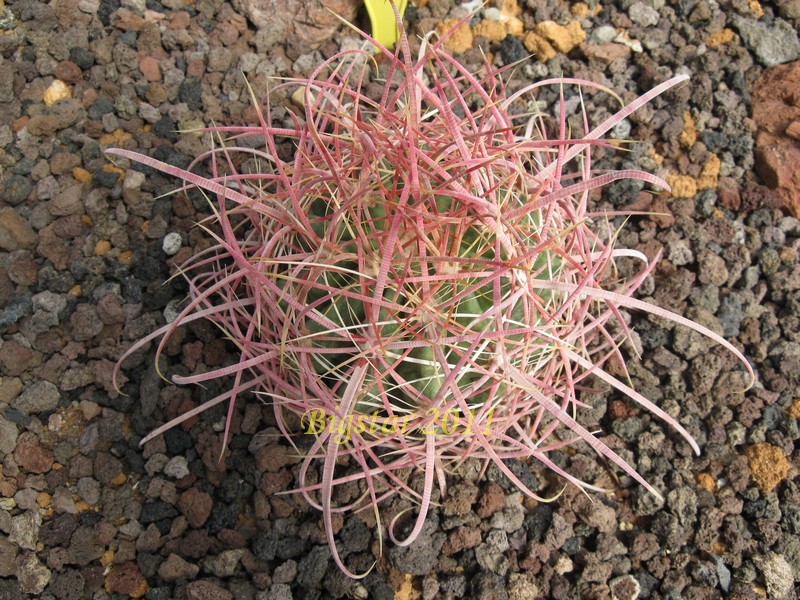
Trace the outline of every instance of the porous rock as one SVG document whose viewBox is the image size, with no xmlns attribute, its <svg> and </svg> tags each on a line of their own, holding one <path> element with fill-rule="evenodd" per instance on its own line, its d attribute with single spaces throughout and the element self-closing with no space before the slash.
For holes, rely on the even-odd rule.
<svg viewBox="0 0 800 600">
<path fill-rule="evenodd" d="M 334 0 L 325 2 L 321 0 L 232 0 L 233 6 L 240 14 L 245 15 L 268 41 L 263 45 L 268 46 L 283 40 L 293 40 L 302 46 L 315 48 L 331 38 L 335 32 L 341 25 L 338 15 L 351 22 L 354 20 L 357 8 L 361 4 L 355 0 Z"/>
<path fill-rule="evenodd" d="M 755 152 L 756 170 L 764 182 L 771 188 L 777 190 L 785 205 L 796 217 L 800 216 L 800 172 L 796 167 L 800 162 L 800 60 L 792 63 L 773 67 L 764 71 L 753 87 L 752 108 L 753 118 L 758 127 Z"/>
</svg>

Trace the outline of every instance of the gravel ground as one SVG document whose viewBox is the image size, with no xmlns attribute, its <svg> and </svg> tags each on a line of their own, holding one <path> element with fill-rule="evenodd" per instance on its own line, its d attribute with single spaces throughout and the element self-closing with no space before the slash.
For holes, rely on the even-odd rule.
<svg viewBox="0 0 800 600">
<path fill-rule="evenodd" d="M 156 426 L 212 396 L 219 390 L 172 386 L 159 379 L 148 352 L 126 363 L 122 396 L 109 381 L 112 367 L 126 347 L 164 322 L 187 291 L 179 279 L 164 283 L 180 261 L 209 243 L 193 223 L 208 212 L 200 196 L 161 198 L 176 183 L 153 172 L 121 169 L 104 158 L 103 148 L 122 145 L 182 166 L 205 148 L 205 140 L 184 130 L 208 123 L 254 122 L 241 73 L 263 94 L 271 76 L 306 74 L 323 58 L 354 44 L 354 38 L 314 2 L 255 0 L 21 0 L 7 3 L 0 16 L 0 428 L 0 597 L 181 599 L 412 598 L 795 598 L 800 574 L 800 491 L 797 484 L 800 396 L 800 184 L 794 171 L 800 159 L 800 1 L 616 0 L 589 4 L 551 0 L 492 3 L 453 41 L 464 64 L 478 66 L 483 49 L 498 66 L 537 53 L 517 67 L 517 81 L 562 74 L 604 82 L 630 99 L 673 74 L 689 72 L 692 81 L 621 124 L 613 135 L 643 140 L 628 153 L 602 156 L 597 166 L 646 168 L 668 178 L 676 194 L 668 200 L 632 182 L 615 183 L 594 200 L 601 207 L 635 207 L 659 213 L 630 220 L 620 244 L 665 257 L 645 288 L 652 300 L 717 329 L 743 349 L 758 372 L 758 384 L 742 395 L 743 373 L 726 352 L 681 328 L 632 314 L 643 356 L 630 364 L 635 387 L 681 419 L 703 447 L 700 457 L 662 425 L 613 392 L 584 395 L 603 438 L 665 494 L 663 504 L 586 453 L 565 453 L 559 459 L 582 477 L 616 487 L 613 495 L 588 497 L 570 487 L 551 505 L 524 500 L 495 468 L 476 482 L 476 464 L 451 477 L 449 496 L 435 509 L 418 541 L 409 549 L 386 547 L 376 569 L 360 582 L 343 578 L 330 559 L 319 514 L 293 495 L 275 495 L 296 483 L 297 460 L 276 438 L 271 412 L 257 400 L 239 403 L 228 454 L 219 462 L 224 410 L 212 410 L 139 448 L 139 440 Z M 186 374 L 225 364 L 233 356 L 211 327 L 197 323 L 172 338 L 162 365 L 165 372 Z M 369 567 L 379 549 L 370 515 L 337 522 L 342 555 L 354 567 Z M 413 32 L 430 30 L 464 13 L 452 0 L 419 1 L 407 13 Z M 560 486 L 535 465 L 510 465 L 530 486 L 551 493 Z M 325 3 L 350 18 L 364 19 L 353 0 Z M 598 123 L 610 107 L 590 94 L 587 105 Z M 541 107 L 556 102 L 554 91 L 538 97 Z"/>
</svg>

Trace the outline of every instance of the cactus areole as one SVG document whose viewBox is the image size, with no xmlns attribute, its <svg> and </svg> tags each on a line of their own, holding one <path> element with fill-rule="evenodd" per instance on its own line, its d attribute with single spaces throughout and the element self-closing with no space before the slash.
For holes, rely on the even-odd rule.
<svg viewBox="0 0 800 600">
<path fill-rule="evenodd" d="M 581 441 L 655 494 L 659 494 L 631 466 L 580 423 L 580 389 L 595 377 L 661 418 L 699 452 L 697 444 L 679 422 L 604 368 L 610 359 L 625 365 L 620 345 L 628 335 L 620 310 L 643 309 L 708 335 L 747 363 L 731 344 L 698 324 L 631 297 L 655 264 L 639 252 L 617 248 L 609 214 L 592 213 L 588 193 L 615 180 L 634 178 L 668 191 L 665 181 L 643 171 L 594 172 L 591 153 L 613 126 L 652 99 L 688 79 L 683 75 L 667 80 L 597 125 L 584 110 L 568 126 L 563 93 L 567 88 L 609 91 L 589 81 L 562 78 L 533 82 L 509 95 L 499 72 L 487 63 L 479 74 L 468 71 L 443 49 L 442 40 L 429 35 L 414 55 L 403 31 L 393 53 L 365 34 L 365 50 L 344 52 L 325 62 L 307 79 L 280 84 L 303 89 L 304 108 L 289 127 L 273 125 L 269 98 L 256 104 L 260 121 L 252 126 L 209 127 L 215 145 L 185 171 L 122 148 L 107 151 L 178 177 L 207 194 L 214 217 L 205 226 L 215 243 L 181 268 L 190 285 L 190 300 L 178 319 L 140 342 L 128 354 L 155 338 L 163 342 L 177 326 L 199 318 L 213 321 L 242 354 L 236 365 L 174 380 L 184 384 L 231 376 L 231 390 L 158 429 L 145 440 L 219 402 L 229 401 L 228 426 L 236 397 L 254 392 L 271 403 L 280 429 L 292 441 L 287 415 L 293 413 L 315 437 L 299 468 L 299 492 L 323 513 L 332 556 L 343 572 L 355 577 L 339 558 L 332 529 L 331 514 L 373 507 L 397 493 L 419 504 L 405 540 L 395 537 L 396 516 L 386 527 L 393 543 L 410 544 L 420 533 L 436 486 L 445 494 L 446 474 L 469 457 L 495 464 L 525 494 L 544 501 L 506 466 L 509 459 L 532 459 L 576 485 L 596 491 L 600 487 L 574 477 L 552 459 L 554 451 Z M 527 98 L 546 85 L 561 91 L 551 128 Z M 378 99 L 365 92 L 375 46 L 380 50 L 384 88 Z M 333 505 L 334 487 L 356 482 L 363 495 L 350 505 Z M 639 274 L 623 281 L 612 277 L 615 259 L 640 260 Z M 295 149 L 291 159 L 281 158 L 279 148 L 289 140 Z M 197 174 L 201 164 L 211 175 Z"/>
</svg>

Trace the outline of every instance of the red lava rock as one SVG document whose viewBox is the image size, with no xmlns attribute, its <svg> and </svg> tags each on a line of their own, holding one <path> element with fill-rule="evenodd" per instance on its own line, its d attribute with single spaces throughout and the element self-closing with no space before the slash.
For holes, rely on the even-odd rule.
<svg viewBox="0 0 800 600">
<path fill-rule="evenodd" d="M 279 518 L 285 518 L 291 516 L 294 512 L 294 506 L 282 496 L 272 496 L 270 499 L 270 504 L 272 512 Z"/>
<path fill-rule="evenodd" d="M 50 160 L 50 172 L 54 175 L 63 175 L 66 173 L 70 173 L 73 169 L 81 164 L 81 157 L 70 152 L 57 152 Z"/>
<path fill-rule="evenodd" d="M 8 207 L 0 209 L 0 249 L 10 251 L 26 248 L 32 248 L 36 243 L 36 234 L 27 221 L 20 216 L 14 208 Z"/>
<path fill-rule="evenodd" d="M 177 538 L 169 542 L 164 548 L 168 551 L 178 551 L 187 558 L 201 558 L 207 555 L 213 539 L 209 535 L 207 530 L 203 529 L 194 529 L 189 531 L 181 538 Z"/>
<path fill-rule="evenodd" d="M 467 549 L 477 547 L 481 542 L 481 533 L 480 529 L 473 527 L 459 527 L 450 533 L 442 549 L 443 554 L 448 555 L 452 555 Z"/>
<path fill-rule="evenodd" d="M 182 11 L 178 11 L 169 15 L 168 24 L 168 28 L 172 30 L 185 29 L 189 26 L 190 22 L 190 16 L 188 12 Z"/>
<path fill-rule="evenodd" d="M 287 490 L 291 484 L 293 479 L 291 474 L 285 469 L 284 469 L 274 473 L 267 472 L 262 475 L 260 483 L 260 488 L 265 494 L 269 496 L 278 492 Z"/>
<path fill-rule="evenodd" d="M 173 274 L 177 271 L 177 267 L 184 264 L 187 260 L 193 256 L 194 252 L 193 248 L 184 246 L 173 256 L 168 260 L 168 264 L 170 265 L 171 271 Z"/>
<path fill-rule="evenodd" d="M 205 71 L 205 62 L 201 59 L 193 59 L 188 61 L 187 68 L 187 76 L 199 78 L 202 77 Z"/>
<path fill-rule="evenodd" d="M 15 574 L 16 567 L 15 562 L 19 549 L 16 545 L 0 537 L 0 577 L 9 577 Z"/>
<path fill-rule="evenodd" d="M 613 399 L 608 403 L 607 414 L 613 420 L 622 419 L 636 414 L 636 411 L 624 401 L 617 399 Z"/>
<path fill-rule="evenodd" d="M 104 567 L 99 564 L 93 564 L 85 567 L 80 571 L 85 580 L 85 590 L 98 590 L 102 587 L 103 581 Z"/>
<path fill-rule="evenodd" d="M 581 49 L 587 58 L 591 60 L 595 60 L 605 65 L 607 65 L 620 58 L 626 58 L 631 54 L 631 49 L 623 44 L 611 43 L 605 43 L 601 44 L 593 43 L 586 43 L 581 45 Z"/>
<path fill-rule="evenodd" d="M 779 208 L 782 204 L 783 200 L 777 191 L 764 186 L 751 182 L 747 182 L 740 191 L 743 211 L 751 211 L 760 208 Z"/>
<path fill-rule="evenodd" d="M 83 78 L 83 73 L 80 67 L 72 61 L 66 60 L 59 63 L 56 67 L 54 74 L 57 78 L 65 82 L 73 85 Z"/>
<path fill-rule="evenodd" d="M 98 315 L 100 319 L 104 324 L 109 325 L 117 323 L 124 323 L 125 319 L 125 314 L 121 303 L 115 294 L 109 293 L 104 296 L 98 303 L 97 308 Z"/>
<path fill-rule="evenodd" d="M 454 486 L 449 490 L 446 498 L 443 504 L 443 515 L 448 516 L 457 515 L 462 516 L 471 512 L 472 504 L 476 501 L 479 489 L 467 481 Z"/>
<path fill-rule="evenodd" d="M 276 42 L 287 40 L 305 51 L 318 47 L 331 38 L 341 25 L 338 15 L 351 22 L 354 18 L 361 1 L 354 0 L 233 0 L 232 5 L 237 12 L 246 16 L 258 29 L 267 33 L 270 40 Z"/>
<path fill-rule="evenodd" d="M 221 366 L 224 362 L 226 354 L 226 350 L 227 344 L 225 339 L 216 339 L 204 345 L 203 350 L 203 360 L 207 366 Z"/>
<path fill-rule="evenodd" d="M 617 517 L 614 509 L 604 504 L 598 500 L 593 501 L 585 495 L 579 495 L 574 498 L 572 502 L 572 507 L 577 516 L 585 523 L 594 528 L 597 528 L 600 532 L 607 533 L 614 531 L 617 525 Z"/>
<path fill-rule="evenodd" d="M 140 59 L 138 68 L 147 81 L 159 81 L 161 78 L 161 70 L 158 62 L 154 57 L 147 56 Z"/>
<path fill-rule="evenodd" d="M 86 341 L 98 335 L 103 330 L 103 323 L 100 319 L 97 309 L 93 305 L 87 304 L 79 304 L 70 317 L 70 323 L 73 334 L 73 338 L 77 341 Z"/>
<path fill-rule="evenodd" d="M 49 209 L 50 214 L 54 216 L 64 216 L 82 213 L 84 209 L 83 204 L 83 197 L 85 193 L 82 185 L 78 184 L 69 187 L 61 192 L 50 202 Z"/>
<path fill-rule="evenodd" d="M 197 439 L 197 448 L 203 462 L 207 470 L 207 476 L 210 480 L 218 478 L 227 470 L 225 459 L 226 450 L 222 445 L 222 434 L 217 434 L 210 432 L 202 432 Z"/>
<path fill-rule="evenodd" d="M 116 593 L 126 595 L 135 598 L 140 598 L 147 592 L 148 588 L 147 582 L 135 562 L 129 562 L 121 565 L 114 565 L 106 577 L 105 582 L 105 590 L 109 593 Z"/>
<path fill-rule="evenodd" d="M 16 447 L 14 451 L 14 458 L 17 463 L 22 469 L 31 473 L 45 473 L 51 470 L 54 460 L 54 456 L 51 451 L 41 446 L 37 436 L 31 432 L 25 432 L 19 435 Z"/>
<path fill-rule="evenodd" d="M 0 349 L 0 371 L 7 376 L 17 376 L 28 370 L 38 366 L 42 361 L 42 355 L 34 350 L 21 345 L 20 343 L 13 339 L 5 342 Z"/>
<path fill-rule="evenodd" d="M 184 218 L 193 216 L 196 212 L 193 204 L 185 194 L 176 194 L 172 202 L 172 209 L 175 215 L 178 217 Z"/>
<path fill-rule="evenodd" d="M 116 13 L 117 20 L 115 24 L 117 28 L 121 29 L 122 31 L 126 31 L 130 30 L 139 31 L 144 24 L 144 19 L 132 12 L 126 9 L 118 9 Z"/>
<path fill-rule="evenodd" d="M 633 542 L 631 556 L 635 566 L 650 559 L 657 554 L 660 548 L 657 537 L 652 533 L 644 532 L 637 535 Z"/>
<path fill-rule="evenodd" d="M 25 286 L 33 286 L 37 281 L 39 266 L 32 258 L 29 252 L 25 251 L 19 251 L 11 255 L 9 263 L 7 266 L 7 272 L 10 279 L 17 284 Z"/>
<path fill-rule="evenodd" d="M 186 517 L 192 527 L 199 528 L 203 526 L 210 515 L 213 505 L 213 501 L 210 495 L 195 488 L 191 488 L 182 494 L 177 505 L 182 514 Z"/>
<path fill-rule="evenodd" d="M 230 47 L 235 43 L 239 36 L 239 31 L 235 24 L 229 20 L 218 24 L 214 33 L 218 36 L 220 41 L 224 47 Z"/>
<path fill-rule="evenodd" d="M 767 185 L 778 192 L 783 200 L 784 206 L 790 210 L 795 217 L 800 217 L 800 171 L 796 168 L 800 161 L 800 146 L 797 142 L 796 136 L 800 129 L 800 60 L 795 62 L 776 66 L 765 70 L 753 86 L 752 109 L 753 118 L 758 127 L 755 150 L 756 170 Z"/>
<path fill-rule="evenodd" d="M 182 362 L 190 371 L 194 371 L 194 370 L 202 355 L 202 350 L 203 346 L 202 342 L 198 341 L 184 344 L 182 348 Z"/>
<path fill-rule="evenodd" d="M 735 179 L 728 177 L 724 177 L 719 179 L 718 190 L 718 196 L 720 205 L 723 207 L 733 211 L 739 211 L 741 204 L 741 199 L 739 191 L 739 186 Z"/>
<path fill-rule="evenodd" d="M 675 223 L 675 217 L 667 202 L 667 198 L 662 196 L 655 196 L 651 193 L 647 192 L 642 192 L 638 194 L 634 203 L 626 208 L 626 210 L 643 212 L 648 213 L 648 218 L 662 228 L 671 228 Z"/>
<path fill-rule="evenodd" d="M 35 553 L 27 552 L 17 557 L 16 562 L 16 578 L 23 593 L 27 595 L 38 596 L 43 592 L 50 580 L 52 575 L 51 571 L 38 558 Z"/>
<path fill-rule="evenodd" d="M 260 472 L 277 472 L 283 467 L 300 462 L 300 458 L 297 453 L 293 448 L 276 444 L 261 447 L 256 453 L 256 463 L 257 467 Z"/>
<path fill-rule="evenodd" d="M 69 246 L 55 231 L 55 224 L 50 224 L 39 231 L 39 243 L 37 247 L 37 253 L 50 260 L 56 269 L 60 271 L 66 269 L 69 263 Z"/>
<path fill-rule="evenodd" d="M 570 513 L 564 514 L 557 512 L 554 513 L 551 525 L 545 536 L 544 542 L 549 548 L 558 549 L 562 547 L 567 540 L 573 536 L 573 532 L 574 516 Z M 570 516 L 569 520 L 566 516 Z"/>
<path fill-rule="evenodd" d="M 550 553 L 549 549 L 544 544 L 536 543 L 529 543 L 527 549 L 527 555 L 524 559 L 520 561 L 520 567 L 525 570 L 535 575 L 541 570 L 543 565 L 546 565 L 549 559 Z"/>
<path fill-rule="evenodd" d="M 502 488 L 497 483 L 489 483 L 484 490 L 479 500 L 477 512 L 478 516 L 482 519 L 488 518 L 496 512 L 502 509 L 504 505 L 505 495 Z"/>
<path fill-rule="evenodd" d="M 88 363 L 89 371 L 93 376 L 93 381 L 104 389 L 107 394 L 112 398 L 117 398 L 119 394 L 112 378 L 114 363 L 106 359 L 91 361 Z M 119 377 L 115 380 L 117 385 L 122 386 L 128 379 Z"/>
<path fill-rule="evenodd" d="M 227 548 L 238 549 L 247 548 L 248 539 L 239 531 L 232 529 L 222 529 L 217 536 L 218 539 L 224 543 Z"/>
<path fill-rule="evenodd" d="M 57 131 L 70 127 L 86 116 L 85 112 L 80 101 L 73 99 L 63 99 L 52 106 L 47 113 L 35 115 L 25 124 L 30 134 L 37 136 L 43 136 L 53 134 Z"/>
<path fill-rule="evenodd" d="M 98 452 L 94 461 L 94 477 L 99 481 L 105 485 L 111 485 L 123 472 L 122 462 L 110 454 L 103 452 Z"/>
<path fill-rule="evenodd" d="M 0 305 L 5 305 L 14 295 L 15 286 L 9 277 L 7 271 L 0 267 Z"/>
<path fill-rule="evenodd" d="M 201 580 L 189 583 L 186 587 L 186 595 L 189 600 L 232 600 L 233 594 L 210 581 Z"/>
<path fill-rule="evenodd" d="M 83 231 L 84 225 L 81 220 L 81 215 L 77 214 L 73 214 L 59 218 L 53 224 L 55 234 L 61 237 L 72 238 L 78 237 Z"/>
<path fill-rule="evenodd" d="M 176 554 L 173 553 L 161 564 L 158 570 L 158 575 L 167 581 L 174 581 L 180 579 L 190 579 L 196 576 L 199 571 L 199 567 L 188 562 Z"/>
</svg>

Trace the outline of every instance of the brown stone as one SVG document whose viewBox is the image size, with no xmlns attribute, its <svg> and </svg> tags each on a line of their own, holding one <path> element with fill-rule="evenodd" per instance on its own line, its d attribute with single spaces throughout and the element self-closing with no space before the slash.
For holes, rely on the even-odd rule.
<svg viewBox="0 0 800 600">
<path fill-rule="evenodd" d="M 84 189 L 82 184 L 76 184 L 67 188 L 54 197 L 49 206 L 49 211 L 52 216 L 64 216 L 77 214 L 83 211 L 83 201 Z"/>
<path fill-rule="evenodd" d="M 232 600 L 234 594 L 220 587 L 211 581 L 204 580 L 190 582 L 186 587 L 186 595 L 188 600 Z"/>
<path fill-rule="evenodd" d="M 133 598 L 139 598 L 145 595 L 149 588 L 145 579 L 136 564 L 137 563 L 130 562 L 120 565 L 114 565 L 109 572 L 105 579 L 105 592 L 126 595 Z"/>
<path fill-rule="evenodd" d="M 670 208 L 666 197 L 662 195 L 655 195 L 649 192 L 642 192 L 638 194 L 634 203 L 625 208 L 632 212 L 640 212 L 647 213 L 647 217 L 660 227 L 665 228 L 669 228 L 673 226 L 675 222 L 674 214 Z"/>
<path fill-rule="evenodd" d="M 15 561 L 19 551 L 17 546 L 6 539 L 0 537 L 0 577 L 10 577 L 14 575 L 16 570 Z"/>
<path fill-rule="evenodd" d="M 233 0 L 232 4 L 236 12 L 246 16 L 269 40 L 268 46 L 279 41 L 287 40 L 299 50 L 307 52 L 309 48 L 317 48 L 332 37 L 342 24 L 337 15 L 350 22 L 354 20 L 357 10 L 361 4 L 360 0 Z"/>
<path fill-rule="evenodd" d="M 36 234 L 28 222 L 19 215 L 14 208 L 8 207 L 0 209 L 0 249 L 10 251 L 26 248 L 32 248 L 36 242 Z"/>
<path fill-rule="evenodd" d="M 460 552 L 464 550 L 478 546 L 481 542 L 481 530 L 475 527 L 467 527 L 463 526 L 456 529 L 450 533 L 442 549 L 442 553 L 449 556 Z"/>
<path fill-rule="evenodd" d="M 256 453 L 256 466 L 260 472 L 276 472 L 286 466 L 295 464 L 300 461 L 297 451 L 290 447 L 277 444 L 261 447 Z"/>
<path fill-rule="evenodd" d="M 739 185 L 735 179 L 728 177 L 724 177 L 719 180 L 718 189 L 718 194 L 719 202 L 721 206 L 730 210 L 735 211 L 739 210 L 741 203 L 741 197 L 739 191 Z"/>
<path fill-rule="evenodd" d="M 42 447 L 39 443 L 38 437 L 33 432 L 23 432 L 18 438 L 16 447 L 14 451 L 14 458 L 20 468 L 30 473 L 45 473 L 51 470 L 54 460 L 54 454 L 49 450 Z"/>
<path fill-rule="evenodd" d="M 497 483 L 489 483 L 484 490 L 478 502 L 479 506 L 476 512 L 480 518 L 485 519 L 489 517 L 499 510 L 503 508 L 505 499 L 505 495 L 502 488 Z"/>
<path fill-rule="evenodd" d="M 791 123 L 787 128 L 785 132 L 787 136 L 792 138 L 796 140 L 800 140 L 800 119 Z"/>
<path fill-rule="evenodd" d="M 585 43 L 581 45 L 581 49 L 586 57 L 590 59 L 606 65 L 610 64 L 620 58 L 627 58 L 631 52 L 630 48 L 622 44 L 610 43 L 599 44 L 597 43 Z"/>
<path fill-rule="evenodd" d="M 4 305 L 15 295 L 15 286 L 8 275 L 6 269 L 0 267 L 0 305 Z"/>
<path fill-rule="evenodd" d="M 62 238 L 74 238 L 79 236 L 82 232 L 85 225 L 80 214 L 74 214 L 72 215 L 64 216 L 59 218 L 53 222 L 53 233 Z"/>
<path fill-rule="evenodd" d="M 753 86 L 752 109 L 753 118 L 758 127 L 755 150 L 756 170 L 766 185 L 778 192 L 782 199 L 784 207 L 788 208 L 795 217 L 800 217 L 800 170 L 796 169 L 800 161 L 800 146 L 794 136 L 800 116 L 800 60 L 766 69 Z"/>
<path fill-rule="evenodd" d="M 146 56 L 139 61 L 139 70 L 146 79 L 151 82 L 158 81 L 161 79 L 161 70 L 158 62 L 154 57 Z"/>
<path fill-rule="evenodd" d="M 77 154 L 66 152 L 58 152 L 53 155 L 49 162 L 49 164 L 51 171 L 54 175 L 60 175 L 70 173 L 74 168 L 79 166 L 81 162 L 81 157 Z"/>
<path fill-rule="evenodd" d="M 33 286 L 37 281 L 39 266 L 33 259 L 30 252 L 24 251 L 20 251 L 12 254 L 9 262 L 7 266 L 7 273 L 9 278 L 14 282 L 23 286 Z"/>
<path fill-rule="evenodd" d="M 76 99 L 68 98 L 55 103 L 46 113 L 35 115 L 27 122 L 26 127 L 31 134 L 37 136 L 44 136 L 53 134 L 57 131 L 72 126 L 85 116 L 85 112 L 80 101 Z"/>
<path fill-rule="evenodd" d="M 97 308 L 97 312 L 100 319 L 104 324 L 108 325 L 118 323 L 123 323 L 125 319 L 125 314 L 121 303 L 116 295 L 109 293 L 104 296 L 98 303 Z"/>
<path fill-rule="evenodd" d="M 17 377 L 13 377 L 3 376 L 0 380 L 0 404 L 9 404 L 23 391 L 23 385 L 21 380 Z M 2 453 L 4 454 L 13 450 L 13 446 Z M 6 440 L 0 440 L 4 443 L 0 443 L 0 449 L 3 447 Z"/>
<path fill-rule="evenodd" d="M 190 24 L 190 15 L 185 11 L 177 11 L 169 16 L 167 27 L 171 30 L 175 30 L 186 29 Z"/>
<path fill-rule="evenodd" d="M 160 577 L 167 581 L 175 581 L 181 579 L 191 579 L 195 577 L 199 571 L 199 567 L 188 562 L 176 554 L 169 554 L 167 559 L 159 566 L 158 573 Z"/>
<path fill-rule="evenodd" d="M 270 496 L 287 490 L 292 483 L 293 478 L 287 469 L 282 469 L 277 472 L 265 472 L 261 477 L 259 489 L 265 494 Z"/>
<path fill-rule="evenodd" d="M 41 562 L 35 553 L 29 553 L 27 552 L 18 556 L 16 560 L 16 578 L 19 583 L 20 588 L 24 594 L 38 597 L 44 590 L 49 582 L 52 575 L 50 570 Z"/>
<path fill-rule="evenodd" d="M 79 66 L 73 62 L 68 60 L 66 60 L 59 63 L 56 67 L 54 74 L 56 78 L 70 84 L 75 84 L 83 78 L 83 73 Z"/>
<path fill-rule="evenodd" d="M 79 304 L 70 316 L 70 323 L 73 334 L 73 339 L 77 341 L 87 341 L 100 333 L 103 328 L 103 322 L 101 321 L 96 307 L 90 304 Z"/>
<path fill-rule="evenodd" d="M 0 371 L 6 376 L 17 376 L 30 369 L 40 364 L 42 360 L 42 355 L 38 352 L 22 345 L 15 340 L 7 340 L 0 349 Z"/>
<path fill-rule="evenodd" d="M 178 507 L 181 512 L 187 519 L 192 527 L 199 528 L 203 526 L 210 515 L 213 505 L 213 501 L 210 495 L 195 488 L 191 488 L 182 494 L 178 502 Z"/>
<path fill-rule="evenodd" d="M 106 452 L 98 452 L 94 461 L 94 477 L 104 485 L 110 485 L 123 474 L 123 465 L 117 458 Z"/>
<path fill-rule="evenodd" d="M 58 271 L 66 269 L 69 263 L 69 245 L 55 232 L 55 224 L 51 224 L 40 230 L 39 241 L 37 248 L 38 253 L 51 261 Z"/>
<path fill-rule="evenodd" d="M 126 31 L 130 30 L 139 31 L 144 24 L 144 19 L 129 10 L 123 8 L 117 10 L 116 13 L 117 20 L 115 24 L 117 28 Z"/>
</svg>

